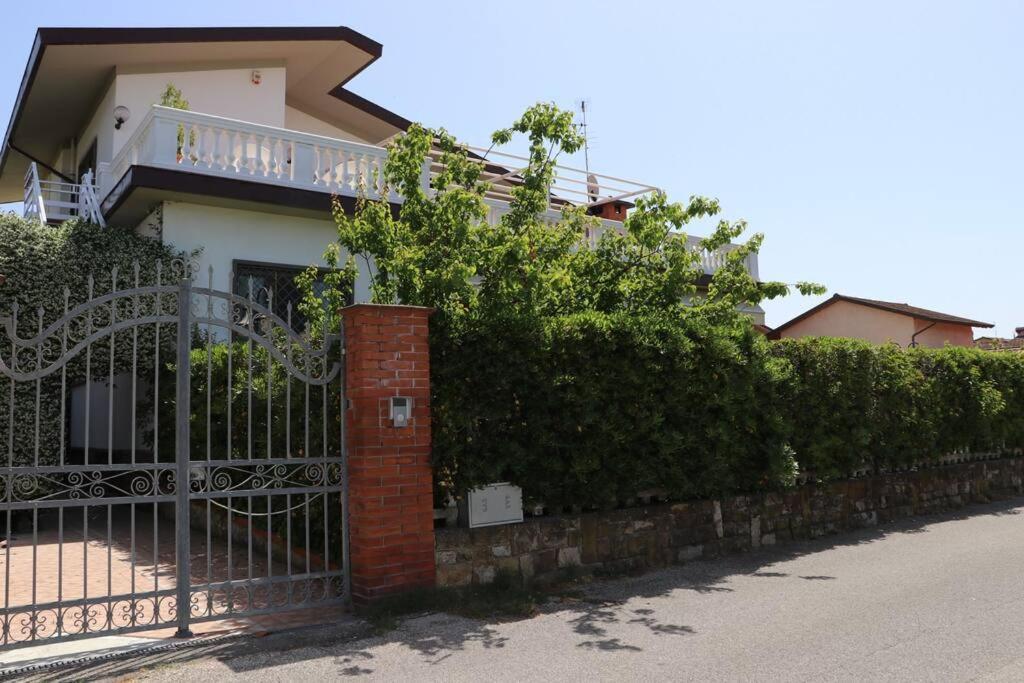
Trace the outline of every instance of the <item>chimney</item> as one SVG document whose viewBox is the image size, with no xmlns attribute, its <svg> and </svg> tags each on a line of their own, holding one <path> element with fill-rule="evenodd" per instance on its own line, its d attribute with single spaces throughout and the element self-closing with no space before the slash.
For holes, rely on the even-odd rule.
<svg viewBox="0 0 1024 683">
<path fill-rule="evenodd" d="M 588 208 L 588 214 L 605 219 L 621 222 L 625 220 L 628 214 L 628 209 L 635 205 L 626 201 L 607 201 L 599 204 L 593 205 Z"/>
<path fill-rule="evenodd" d="M 1016 327 L 1015 330 L 1015 338 L 1020 339 L 1024 339 L 1024 327 Z"/>
</svg>

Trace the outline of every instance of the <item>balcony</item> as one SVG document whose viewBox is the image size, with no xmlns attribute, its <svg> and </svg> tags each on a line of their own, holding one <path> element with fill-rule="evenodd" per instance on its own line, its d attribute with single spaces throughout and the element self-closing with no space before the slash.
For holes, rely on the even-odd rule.
<svg viewBox="0 0 1024 683">
<path fill-rule="evenodd" d="M 382 180 L 387 151 L 381 147 L 240 121 L 196 112 L 153 106 L 125 145 L 109 165 L 100 165 L 97 180 L 101 211 L 105 216 L 115 207 L 126 189 L 121 181 L 133 166 L 145 166 L 352 197 L 362 192 L 369 198 L 380 199 L 385 191 Z M 595 207 L 612 201 L 624 201 L 656 190 L 652 186 L 566 166 L 558 166 L 551 190 L 552 201 L 546 215 L 551 221 L 559 219 L 561 207 L 568 204 Z M 490 207 L 487 221 L 493 225 L 509 208 L 512 188 L 519 182 L 520 174 L 528 159 L 490 150 L 469 147 L 469 152 L 482 160 L 484 167 L 482 178 L 491 184 L 485 200 Z M 704 272 L 711 275 L 722 263 L 724 253 L 701 253 Z M 435 158 L 421 170 L 424 188 L 442 168 Z M 599 218 L 600 226 L 590 237 L 594 241 L 604 229 L 622 230 L 622 222 Z M 748 261 L 749 271 L 757 278 L 757 264 L 755 256 Z M 401 197 L 390 191 L 387 200 L 400 204 Z M 688 238 L 696 250 L 700 239 Z"/>
<path fill-rule="evenodd" d="M 41 179 L 37 165 L 33 162 L 26 173 L 23 204 L 25 217 L 38 220 L 43 223 L 59 223 L 73 218 L 82 217 L 100 225 L 105 223 L 97 200 L 96 191 L 91 172 L 84 175 L 82 182 L 77 184 L 67 182 Z"/>
<path fill-rule="evenodd" d="M 134 166 L 148 166 L 355 197 L 361 187 L 368 198 L 379 199 L 382 191 L 381 177 L 387 150 L 379 147 L 193 112 L 153 106 L 132 136 L 107 168 L 100 168 L 98 181 L 103 210 L 107 211 L 118 201 L 120 189 L 114 185 Z M 393 194 L 389 199 L 399 201 Z"/>
</svg>

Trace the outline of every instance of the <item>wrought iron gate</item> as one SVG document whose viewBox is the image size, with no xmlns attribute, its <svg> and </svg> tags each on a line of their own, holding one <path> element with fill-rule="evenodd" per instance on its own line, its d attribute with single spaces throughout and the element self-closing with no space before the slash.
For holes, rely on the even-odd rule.
<svg viewBox="0 0 1024 683">
<path fill-rule="evenodd" d="M 6 467 L 0 467 L 0 512 L 2 601 L 0 647 L 174 627 L 178 635 L 187 635 L 195 622 L 344 603 L 347 597 L 347 525 L 341 334 L 296 332 L 290 305 L 284 318 L 274 314 L 273 292 L 249 284 L 247 296 L 215 289 L 212 270 L 205 287 L 195 286 L 191 265 L 180 262 L 169 268 L 135 266 L 125 289 L 116 270 L 75 297 L 65 290 L 62 311 L 20 310 L 16 304 L 0 318 L 8 338 L 0 340 L 0 396 L 8 410 L 0 418 L 0 447 L 6 450 Z"/>
</svg>

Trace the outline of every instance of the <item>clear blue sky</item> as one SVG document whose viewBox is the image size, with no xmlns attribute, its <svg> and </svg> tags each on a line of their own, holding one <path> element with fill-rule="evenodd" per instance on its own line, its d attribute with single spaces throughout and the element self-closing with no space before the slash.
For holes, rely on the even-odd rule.
<svg viewBox="0 0 1024 683">
<path fill-rule="evenodd" d="M 0 116 L 7 120 L 37 26 L 346 25 L 384 44 L 384 57 L 349 84 L 352 90 L 411 119 L 446 127 L 467 142 L 481 142 L 532 102 L 545 99 L 570 108 L 578 98 L 589 98 L 594 146 L 591 163 L 597 170 L 658 185 L 680 200 L 694 193 L 719 197 L 729 218 L 743 218 L 768 237 L 760 258 L 763 278 L 820 281 L 833 292 L 898 301 L 993 322 L 1003 337 L 1023 323 L 1024 93 L 1022 86 L 1024 3 L 907 1 L 811 2 L 580 2 L 520 0 L 509 2 L 265 1 L 86 2 L 51 0 L 21 4 L 5 17 L 0 53 Z M 766 304 L 769 324 L 777 325 L 820 300 L 796 296 Z"/>
</svg>

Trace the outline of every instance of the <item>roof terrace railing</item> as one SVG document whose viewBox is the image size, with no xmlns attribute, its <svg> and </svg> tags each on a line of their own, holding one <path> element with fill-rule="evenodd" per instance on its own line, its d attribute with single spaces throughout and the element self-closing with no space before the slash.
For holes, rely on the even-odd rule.
<svg viewBox="0 0 1024 683">
<path fill-rule="evenodd" d="M 153 106 L 99 181 L 101 194 L 107 194 L 132 165 L 155 166 L 276 184 L 284 184 L 354 197 L 361 191 L 371 198 L 379 198 L 384 190 L 383 171 L 387 153 L 385 148 L 189 111 Z M 655 190 L 654 186 L 558 164 L 551 189 L 552 206 L 557 208 L 567 203 L 574 205 L 594 205 L 632 198 Z M 526 157 L 468 146 L 470 153 L 480 157 L 483 168 L 482 179 L 490 183 L 489 198 L 507 202 L 512 199 L 511 190 L 522 180 L 522 173 L 529 161 Z M 422 176 L 425 187 L 442 168 L 435 158 Z"/>
<path fill-rule="evenodd" d="M 98 182 L 103 211 L 110 211 L 125 188 L 120 182 L 132 166 L 143 165 L 291 187 L 346 196 L 357 196 L 361 192 L 373 199 L 381 198 L 386 190 L 382 175 L 387 153 L 386 148 L 195 112 L 154 105 L 109 165 L 101 165 Z M 568 166 L 557 165 L 550 190 L 551 202 L 544 218 L 557 221 L 565 205 L 596 207 L 612 201 L 627 201 L 657 190 L 654 186 Z M 529 158 L 489 149 L 467 147 L 483 166 L 482 179 L 491 186 L 484 198 L 490 207 L 488 222 L 494 224 L 508 209 L 514 187 L 521 183 Z M 422 182 L 425 189 L 443 168 L 436 155 L 423 165 Z M 722 264 L 723 253 L 703 253 L 701 257 L 705 272 L 710 273 Z M 599 217 L 600 229 L 621 229 L 623 223 Z M 401 202 L 401 197 L 388 189 L 388 201 Z M 748 264 L 756 278 L 756 258 Z M 695 237 L 689 240 L 699 248 Z"/>
<path fill-rule="evenodd" d="M 625 201 L 656 191 L 656 187 L 635 181 L 565 165 L 555 164 L 553 182 L 549 189 L 553 206 L 568 204 L 588 207 L 616 201 Z M 522 181 L 523 172 L 529 167 L 530 158 L 496 150 L 467 146 L 469 152 L 480 159 L 483 166 L 482 179 L 490 184 L 489 197 L 509 202 L 512 197 L 511 190 Z"/>
</svg>

